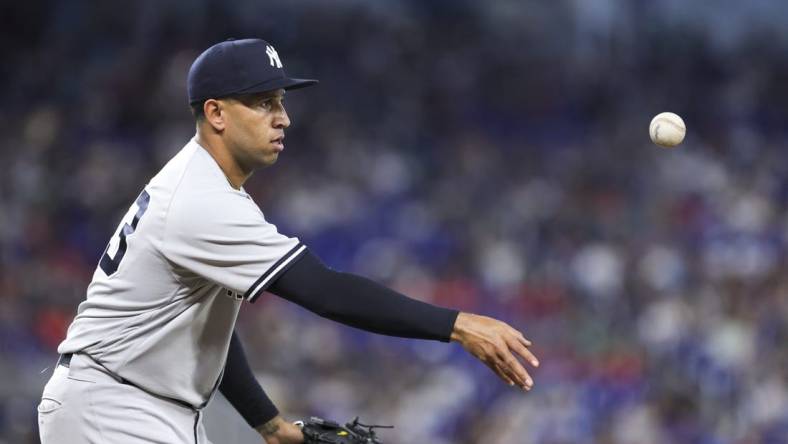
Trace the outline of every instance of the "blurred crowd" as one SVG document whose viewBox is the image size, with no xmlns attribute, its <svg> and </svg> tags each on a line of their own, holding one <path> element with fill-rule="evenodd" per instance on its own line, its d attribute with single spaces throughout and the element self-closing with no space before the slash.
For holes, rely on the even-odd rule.
<svg viewBox="0 0 788 444">
<path fill-rule="evenodd" d="M 102 252 L 122 215 L 149 178 L 193 135 L 194 127 L 186 101 L 184 77 L 199 51 L 229 37 L 262 37 L 275 45 L 289 75 L 321 79 L 320 86 L 286 95 L 292 124 L 278 165 L 258 172 L 245 187 L 281 232 L 299 237 L 332 267 L 365 275 L 422 300 L 501 318 L 526 332 L 543 366 L 533 372 L 537 387 L 527 394 L 508 387 L 457 346 L 381 337 L 334 324 L 270 295 L 243 307 L 238 326 L 254 369 L 282 412 L 290 418 L 320 415 L 342 420 L 357 415 L 370 422 L 398 426 L 381 434 L 389 444 L 625 443 L 788 443 L 788 222 L 788 24 L 788 4 L 773 1 L 723 2 L 712 9 L 704 2 L 622 0 L 531 2 L 297 0 L 288 2 L 146 1 L 122 3 L 60 0 L 2 5 L 3 63 L 0 69 L 0 163 L 6 167 L 0 185 L 0 444 L 37 443 L 35 407 L 57 357 L 56 352 Z M 670 150 L 651 145 L 647 130 L 650 118 L 663 110 L 683 115 L 689 134 L 683 146 Z M 213 420 L 209 435 L 220 436 L 247 440 L 225 422 Z"/>
</svg>

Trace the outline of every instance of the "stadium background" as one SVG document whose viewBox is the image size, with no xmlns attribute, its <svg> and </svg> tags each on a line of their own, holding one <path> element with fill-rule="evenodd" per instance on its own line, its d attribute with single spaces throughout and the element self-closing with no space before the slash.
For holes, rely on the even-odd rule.
<svg viewBox="0 0 788 444">
<path fill-rule="evenodd" d="M 397 424 L 386 443 L 784 443 L 788 432 L 788 277 L 785 272 L 788 235 L 788 2 L 764 0 L 703 2 L 614 0 L 533 2 L 294 0 L 286 2 L 145 0 L 132 2 L 64 1 L 1 2 L 2 56 L 0 71 L 0 261 L 0 444 L 37 443 L 35 405 L 56 357 L 55 352 L 110 235 L 142 186 L 194 132 L 183 85 L 188 66 L 201 49 L 229 37 L 261 36 L 275 44 L 289 73 L 322 80 L 318 87 L 287 95 L 292 124 L 283 156 L 274 168 L 258 172 L 246 186 L 280 230 L 300 237 L 332 266 L 372 277 L 422 299 L 503 318 L 527 332 L 543 365 L 535 371 L 536 389 L 527 395 L 507 387 L 457 347 L 374 336 L 327 322 L 271 296 L 243 309 L 239 323 L 250 359 L 268 391 L 289 418 L 318 414 L 342 420 L 358 413 L 371 422 Z M 666 109 L 681 114 L 690 131 L 682 148 L 666 151 L 650 144 L 646 129 L 652 116 Z M 209 434 L 219 443 L 261 442 L 219 399 L 208 411 Z"/>
</svg>

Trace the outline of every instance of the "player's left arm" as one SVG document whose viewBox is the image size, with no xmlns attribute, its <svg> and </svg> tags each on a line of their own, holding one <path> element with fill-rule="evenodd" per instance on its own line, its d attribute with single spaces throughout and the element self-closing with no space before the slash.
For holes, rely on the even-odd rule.
<svg viewBox="0 0 788 444">
<path fill-rule="evenodd" d="M 377 333 L 402 337 L 458 342 L 471 354 L 483 362 L 508 384 L 530 389 L 534 383 L 520 361 L 518 357 L 537 367 L 538 361 L 529 349 L 531 343 L 521 333 L 504 322 L 491 318 L 439 307 L 413 299 L 363 277 L 348 273 L 338 272 L 327 267 L 311 252 L 307 251 L 276 279 L 268 289 L 272 293 L 298 304 L 321 316 L 355 327 Z"/>
<path fill-rule="evenodd" d="M 278 410 L 257 381 L 250 367 L 240 340 L 235 330 L 232 335 L 223 377 L 219 387 L 220 392 L 225 396 L 230 403 L 242 416 L 250 426 L 256 429 L 268 444 L 299 444 L 303 442 L 303 436 L 299 428 L 286 421 L 280 416 Z"/>
</svg>

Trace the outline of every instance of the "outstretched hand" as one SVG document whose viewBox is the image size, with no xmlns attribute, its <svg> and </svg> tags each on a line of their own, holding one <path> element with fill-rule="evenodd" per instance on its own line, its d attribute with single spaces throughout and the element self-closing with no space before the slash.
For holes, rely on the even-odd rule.
<svg viewBox="0 0 788 444">
<path fill-rule="evenodd" d="M 530 390 L 533 386 L 533 380 L 518 358 L 518 356 L 536 368 L 540 364 L 528 348 L 532 345 L 521 333 L 504 322 L 492 318 L 466 313 L 459 313 L 450 340 L 457 342 L 475 357 L 484 363 L 509 385 L 517 385 L 526 390 Z"/>
</svg>

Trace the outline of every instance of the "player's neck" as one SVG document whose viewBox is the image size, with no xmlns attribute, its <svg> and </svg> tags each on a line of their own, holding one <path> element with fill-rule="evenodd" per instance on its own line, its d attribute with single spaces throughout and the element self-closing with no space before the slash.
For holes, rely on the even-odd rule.
<svg viewBox="0 0 788 444">
<path fill-rule="evenodd" d="M 251 172 L 247 173 L 243 170 L 219 139 L 204 136 L 198 131 L 195 137 L 195 141 L 207 151 L 213 158 L 219 166 L 231 186 L 236 190 L 240 190 L 242 186 L 251 175 Z"/>
</svg>

